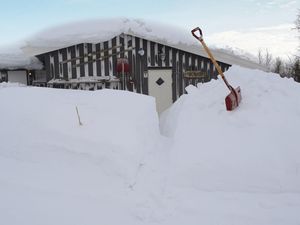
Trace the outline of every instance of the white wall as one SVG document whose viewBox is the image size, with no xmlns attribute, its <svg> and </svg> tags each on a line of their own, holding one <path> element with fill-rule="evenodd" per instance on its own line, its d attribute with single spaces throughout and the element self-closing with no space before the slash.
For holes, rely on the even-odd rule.
<svg viewBox="0 0 300 225">
<path fill-rule="evenodd" d="M 20 71 L 8 71 L 8 81 L 10 82 L 14 82 L 21 83 L 27 85 L 27 72 L 24 70 Z"/>
</svg>

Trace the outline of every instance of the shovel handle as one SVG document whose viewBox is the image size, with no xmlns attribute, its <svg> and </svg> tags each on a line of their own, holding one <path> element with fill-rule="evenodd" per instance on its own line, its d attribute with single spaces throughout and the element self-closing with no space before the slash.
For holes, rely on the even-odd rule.
<svg viewBox="0 0 300 225">
<path fill-rule="evenodd" d="M 214 57 L 212 53 L 209 49 L 207 45 L 206 44 L 203 39 L 203 35 L 202 31 L 199 27 L 195 27 L 191 32 L 194 37 L 198 40 L 200 41 L 203 46 L 209 57 L 213 63 L 218 72 L 224 81 L 226 85 L 230 91 L 234 91 L 233 87 L 231 87 L 226 78 L 221 68 Z M 199 30 L 199 36 L 197 36 L 196 32 L 198 32 Z"/>
<path fill-rule="evenodd" d="M 191 32 L 194 37 L 199 40 L 201 40 L 203 35 L 202 31 L 199 27 L 195 27 L 197 28 L 194 28 Z M 199 31 L 199 35 L 196 34 L 197 31 Z"/>
</svg>

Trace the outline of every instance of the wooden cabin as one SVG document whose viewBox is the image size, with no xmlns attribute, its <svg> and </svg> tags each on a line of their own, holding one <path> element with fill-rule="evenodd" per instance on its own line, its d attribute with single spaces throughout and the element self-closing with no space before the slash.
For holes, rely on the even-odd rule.
<svg viewBox="0 0 300 225">
<path fill-rule="evenodd" d="M 83 43 L 44 53 L 36 56 L 44 65 L 44 77 L 47 82 L 47 87 L 90 90 L 96 90 L 106 88 L 127 90 L 156 97 L 159 112 L 163 111 L 184 93 L 184 88 L 191 83 L 195 85 L 200 82 L 206 82 L 217 78 L 217 72 L 210 60 L 206 57 L 199 55 L 161 43 L 149 40 L 132 35 L 123 33 L 107 41 L 94 44 L 92 43 Z M 223 71 L 226 71 L 231 65 L 227 63 L 219 62 Z"/>
</svg>

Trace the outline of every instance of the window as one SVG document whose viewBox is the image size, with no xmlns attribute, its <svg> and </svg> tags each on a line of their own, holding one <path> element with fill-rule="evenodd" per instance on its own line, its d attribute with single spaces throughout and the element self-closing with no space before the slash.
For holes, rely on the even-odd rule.
<svg viewBox="0 0 300 225">
<path fill-rule="evenodd" d="M 1 71 L 0 76 L 0 82 L 6 82 L 7 80 L 7 72 L 5 71 Z"/>
</svg>

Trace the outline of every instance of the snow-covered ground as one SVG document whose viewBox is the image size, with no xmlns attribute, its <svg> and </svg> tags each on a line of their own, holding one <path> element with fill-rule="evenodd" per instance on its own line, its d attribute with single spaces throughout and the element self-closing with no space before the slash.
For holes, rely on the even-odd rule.
<svg viewBox="0 0 300 225">
<path fill-rule="evenodd" d="M 234 87 L 241 86 L 243 99 L 238 109 L 229 113 L 225 109 L 224 98 L 229 92 L 221 79 L 204 84 L 199 84 L 198 88 L 191 86 L 187 87 L 188 94 L 181 97 L 161 118 L 162 133 L 172 138 L 173 142 L 171 159 L 172 165 L 172 175 L 168 178 L 174 182 L 171 186 L 176 188 L 178 206 L 181 210 L 191 212 L 187 218 L 200 221 L 207 221 L 202 224 L 296 224 L 300 222 L 300 149 L 299 145 L 300 109 L 299 99 L 300 91 L 300 86 L 291 79 L 282 79 L 276 74 L 268 73 L 236 67 L 232 67 L 226 75 Z"/>
<path fill-rule="evenodd" d="M 138 217 L 143 217 L 147 210 L 139 206 L 153 207 L 152 203 L 146 203 L 151 199 L 150 195 L 159 197 L 159 188 L 156 184 L 163 184 L 156 175 L 163 171 L 156 162 L 149 164 L 153 157 L 163 160 L 165 151 L 161 151 L 161 144 L 158 123 L 158 117 L 155 111 L 155 102 L 153 98 L 128 92 L 107 90 L 92 92 L 23 87 L 18 85 L 6 85 L 0 87 L 1 116 L 0 121 L 0 185 L 0 224 L 8 224 L 12 225 L 23 224 L 33 225 L 48 224 L 97 224 L 101 223 L 118 224 L 127 224 L 138 223 Z M 83 125 L 79 126 L 76 111 L 76 105 Z"/>
<path fill-rule="evenodd" d="M 241 85 L 243 100 L 238 109 L 233 112 L 226 112 L 223 98 L 229 93 L 220 79 L 197 87 L 187 87 L 188 94 L 184 95 L 167 111 L 159 119 L 155 110 L 155 103 L 152 97 L 121 91 L 105 90 L 92 92 L 82 91 L 26 87 L 13 84 L 0 84 L 0 137 L 0 224 L 22 225 L 113 224 L 196 224 L 300 224 L 300 150 L 298 140 L 300 123 L 299 84 L 287 79 L 282 79 L 278 75 L 234 66 L 225 74 L 233 86 Z M 83 125 L 79 126 L 76 111 L 77 105 Z"/>
</svg>

